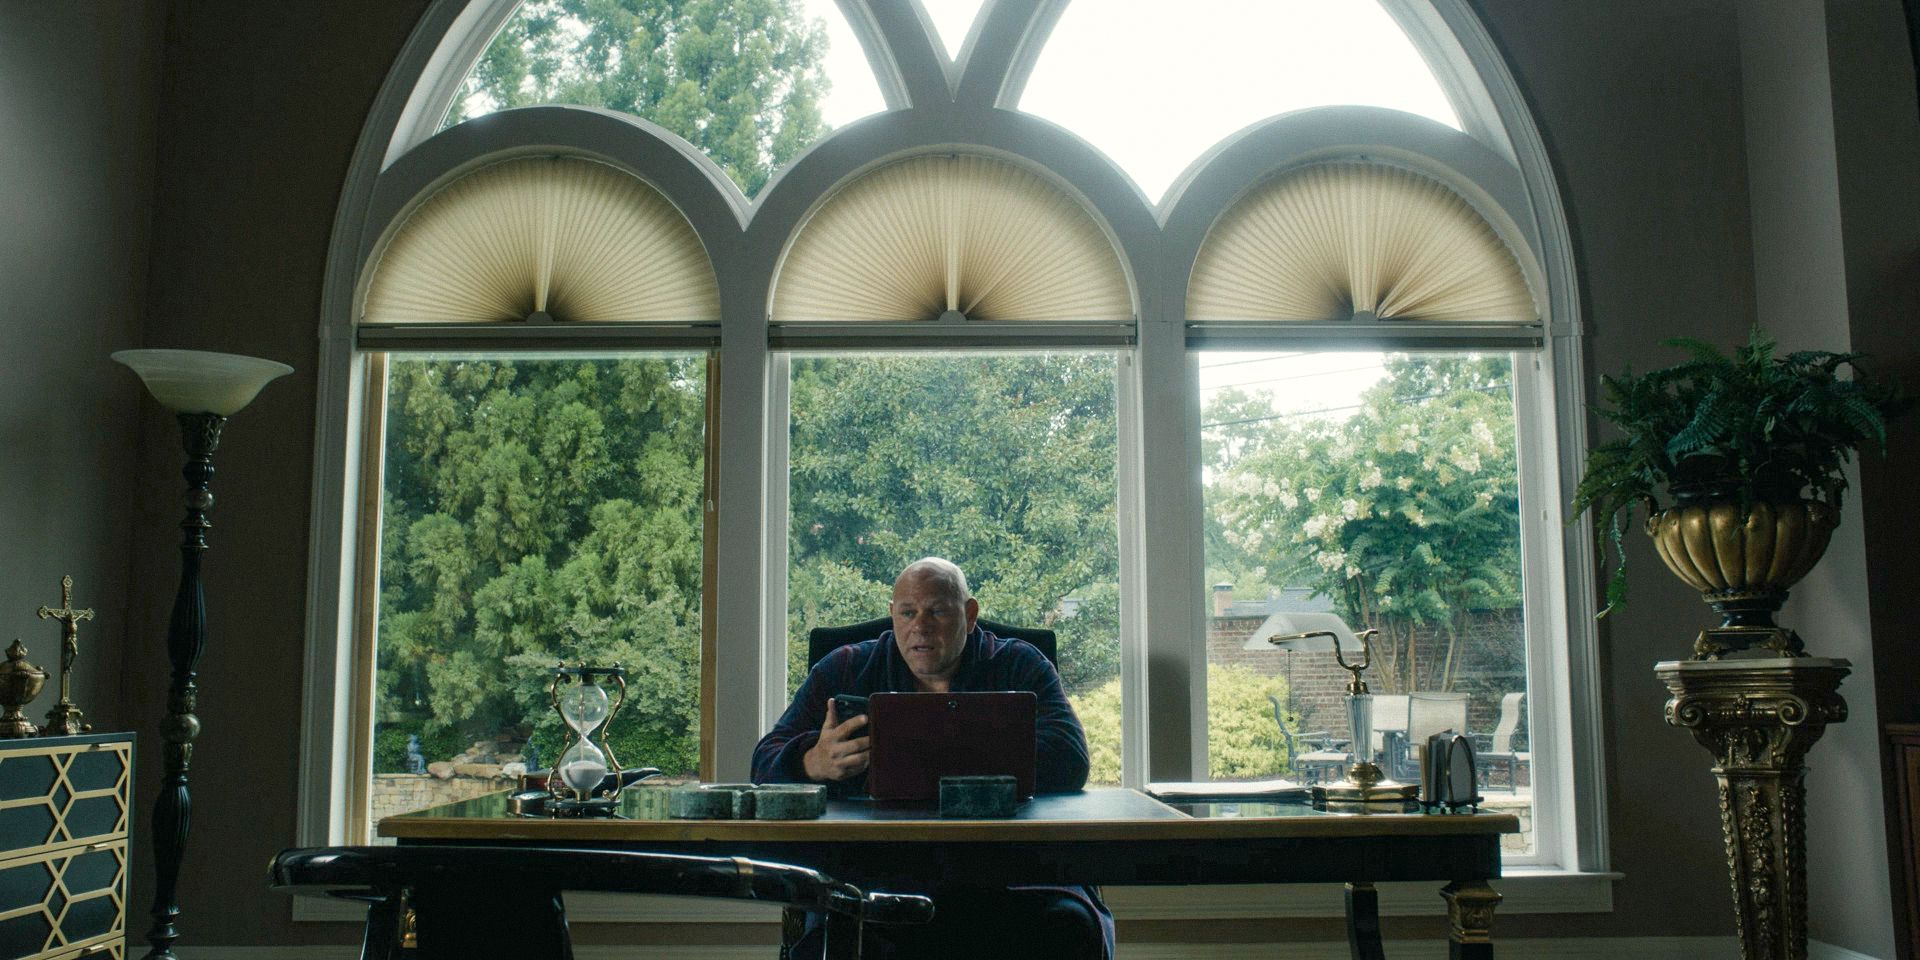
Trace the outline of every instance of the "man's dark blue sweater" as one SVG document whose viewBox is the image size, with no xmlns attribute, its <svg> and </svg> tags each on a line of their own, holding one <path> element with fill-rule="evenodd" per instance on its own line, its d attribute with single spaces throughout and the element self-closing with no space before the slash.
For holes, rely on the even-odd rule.
<svg viewBox="0 0 1920 960">
<path fill-rule="evenodd" d="M 1045 792 L 1072 791 L 1084 786 L 1090 766 L 1084 732 L 1068 701 L 1055 669 L 1036 648 L 1022 641 L 999 638 L 976 625 L 968 634 L 957 673 L 950 682 L 951 691 L 1032 691 L 1036 696 L 1036 791 Z M 751 776 L 755 782 L 807 782 L 803 758 L 816 742 L 827 715 L 827 702 L 836 694 L 867 696 L 877 692 L 911 692 L 917 689 L 913 675 L 899 652 L 892 630 L 879 637 L 835 649 L 817 662 L 774 727 L 755 747 Z M 864 793 L 864 774 L 842 784 L 844 792 Z"/>
<path fill-rule="evenodd" d="M 1093 889 L 1085 887 L 1027 887 L 998 891 L 945 889 L 931 876 L 924 891 L 935 896 L 936 916 L 931 928 L 904 928 L 888 933 L 886 946 L 895 957 L 984 956 L 977 941 L 984 929 L 996 930 L 994 953 L 1004 957 L 1043 956 L 1050 958 L 1111 957 L 1114 943 L 1111 917 Z M 968 633 L 958 670 L 950 682 L 950 691 L 1032 691 L 1036 696 L 1036 791 L 1055 792 L 1082 789 L 1088 776 L 1089 758 L 1084 732 L 1064 693 L 1057 671 L 1036 648 L 1022 641 L 999 638 L 975 625 Z M 870 695 L 877 692 L 913 692 L 917 684 L 889 629 L 878 638 L 838 647 L 817 662 L 774 727 L 755 747 L 752 768 L 753 782 L 807 782 L 803 757 L 815 745 L 827 715 L 827 703 L 835 694 Z M 817 956 L 821 948 L 817 918 L 810 918 L 808 935 L 796 946 L 795 957 Z M 835 786 L 836 792 L 864 793 L 865 773 Z"/>
</svg>

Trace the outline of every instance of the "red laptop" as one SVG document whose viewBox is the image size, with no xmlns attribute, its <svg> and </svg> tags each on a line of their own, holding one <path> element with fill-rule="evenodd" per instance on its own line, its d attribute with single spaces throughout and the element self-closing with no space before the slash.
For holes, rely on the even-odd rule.
<svg viewBox="0 0 1920 960">
<path fill-rule="evenodd" d="M 1010 775 L 1016 778 L 1019 796 L 1031 796 L 1034 790 L 1036 759 L 1035 731 L 1037 699 L 1030 691 L 999 692 L 909 693 L 880 692 L 869 696 L 868 711 L 871 738 L 867 790 L 872 800 L 937 800 L 940 777 L 963 775 Z"/>
</svg>

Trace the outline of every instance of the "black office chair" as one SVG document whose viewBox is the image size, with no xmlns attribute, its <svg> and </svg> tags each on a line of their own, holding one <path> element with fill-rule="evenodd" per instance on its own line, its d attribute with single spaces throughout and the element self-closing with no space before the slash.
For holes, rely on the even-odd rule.
<svg viewBox="0 0 1920 960">
<path fill-rule="evenodd" d="M 506 960 L 573 960 L 562 890 L 597 890 L 756 900 L 825 913 L 827 958 L 858 958 L 865 923 L 925 923 L 934 915 L 931 901 L 922 896 L 867 893 L 807 868 L 734 857 L 712 857 L 616 850 L 535 847 L 365 846 L 283 850 L 271 863 L 272 887 L 288 893 L 330 896 L 369 904 L 361 960 Z"/>
<path fill-rule="evenodd" d="M 893 628 L 889 616 L 849 625 L 811 628 L 808 633 L 808 656 L 807 665 L 809 669 L 827 654 L 839 647 L 879 637 L 884 632 Z M 1058 665 L 1056 652 L 1057 644 L 1055 632 L 1049 629 L 1012 626 L 984 619 L 976 621 L 981 628 L 1000 637 L 1022 640 L 1037 648 L 1049 662 Z"/>
</svg>

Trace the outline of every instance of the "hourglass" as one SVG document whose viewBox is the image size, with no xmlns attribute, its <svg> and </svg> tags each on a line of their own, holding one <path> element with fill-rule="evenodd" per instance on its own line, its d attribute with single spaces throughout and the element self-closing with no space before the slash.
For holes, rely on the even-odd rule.
<svg viewBox="0 0 1920 960">
<path fill-rule="evenodd" d="M 625 671 L 617 664 L 610 667 L 590 667 L 583 663 L 570 668 L 562 664 L 555 668 L 549 690 L 550 701 L 567 729 L 563 747 L 549 777 L 548 791 L 553 795 L 551 807 L 554 813 L 578 815 L 608 815 L 614 812 L 621 768 L 606 740 L 604 730 L 626 696 Z M 617 696 L 611 696 L 600 681 L 609 679 L 617 689 Z M 601 733 L 596 743 L 595 732 Z"/>
</svg>

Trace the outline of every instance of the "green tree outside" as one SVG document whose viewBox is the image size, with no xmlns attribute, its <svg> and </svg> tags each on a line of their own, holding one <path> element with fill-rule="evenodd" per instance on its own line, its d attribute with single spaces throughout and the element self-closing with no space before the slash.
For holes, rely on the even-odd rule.
<svg viewBox="0 0 1920 960">
<path fill-rule="evenodd" d="M 647 118 L 684 138 L 720 165 L 748 196 L 756 194 L 774 172 L 827 132 L 819 107 L 830 86 L 821 66 L 828 43 L 823 23 L 808 20 L 794 0 L 527 0 L 502 28 L 462 86 L 443 127 L 495 110 L 553 102 L 598 107 Z"/>
<path fill-rule="evenodd" d="M 377 701 L 383 731 L 419 732 L 428 744 L 507 733 L 532 734 L 549 752 L 558 742 L 559 723 L 546 699 L 547 671 L 559 662 L 620 663 L 628 669 L 629 701 L 613 728 L 613 748 L 622 762 L 691 773 L 697 764 L 701 543 L 700 505 L 704 448 L 704 356 L 608 360 L 393 359 L 390 364 Z"/>
<path fill-rule="evenodd" d="M 529 360 L 396 357 L 391 361 L 377 673 L 377 770 L 401 761 L 407 732 L 434 746 L 499 732 L 532 733 L 549 761 L 559 728 L 546 701 L 544 671 L 561 659 L 628 665 L 631 695 L 613 729 L 620 760 L 691 773 L 697 761 L 704 357 Z M 919 555 L 943 554 L 965 565 L 988 617 L 1058 630 L 1062 672 L 1094 743 L 1097 780 L 1118 781 L 1119 719 L 1114 360 L 1110 354 L 803 358 L 793 362 L 789 631 L 879 616 L 896 571 Z M 1511 420 L 1503 360 L 1402 360 L 1348 425 L 1264 426 L 1259 397 L 1218 397 L 1207 418 L 1243 420 L 1208 446 L 1212 544 L 1236 552 L 1236 570 L 1277 583 L 1312 582 L 1357 619 L 1399 632 L 1512 602 L 1517 590 Z M 826 34 L 790 0 L 528 0 L 496 37 L 457 98 L 447 124 L 495 109 L 556 101 L 630 112 L 663 125 L 708 154 L 749 194 L 827 130 L 819 116 Z M 1286 694 L 1283 680 L 1210 673 L 1210 688 L 1234 702 L 1215 708 L 1216 776 L 1259 776 L 1285 769 L 1264 693 Z M 1437 668 L 1396 649 L 1389 660 L 1395 681 L 1410 686 Z M 789 644 L 796 684 L 803 644 Z"/>
<path fill-rule="evenodd" d="M 1212 780 L 1239 781 L 1289 776 L 1292 757 L 1274 717 L 1269 696 L 1286 703 L 1288 688 L 1283 677 L 1262 675 L 1242 666 L 1214 664 L 1208 665 L 1208 771 Z M 1121 766 L 1120 741 L 1121 714 L 1120 678 L 1115 678 L 1069 699 L 1087 732 L 1090 751 L 1090 783 L 1120 783 Z"/>
<path fill-rule="evenodd" d="M 531 732 L 550 760 L 560 730 L 545 699 L 543 671 L 561 659 L 621 663 L 629 668 L 630 699 L 611 728 L 621 761 L 691 773 L 697 760 L 700 522 L 704 358 L 557 363 L 491 360 L 396 360 L 392 364 L 383 520 L 376 771 L 401 770 L 406 733 L 417 733 L 434 754 L 467 737 Z M 673 131 L 716 160 L 748 195 L 827 130 L 820 117 L 826 36 L 791 0 L 528 0 L 510 17 L 467 79 L 446 118 L 446 127 L 489 111 L 543 103 L 568 103 L 633 113 Z"/>
<path fill-rule="evenodd" d="M 1387 377 L 1364 394 L 1361 409 L 1345 421 L 1275 418 L 1265 421 L 1266 437 L 1240 445 L 1243 451 L 1222 470 L 1207 492 L 1228 560 L 1254 566 L 1276 583 L 1307 585 L 1329 597 L 1348 621 L 1380 629 L 1378 678 L 1381 691 L 1451 690 L 1459 680 L 1466 626 L 1474 613 L 1518 607 L 1520 582 L 1517 472 L 1509 362 L 1499 357 L 1394 358 L 1387 358 Z M 1437 657 L 1422 658 L 1415 631 L 1432 626 L 1446 638 Z"/>
<path fill-rule="evenodd" d="M 1071 691 L 1097 685 L 1118 674 L 1118 556 L 1114 477 L 1116 468 L 1115 359 L 1107 352 L 1045 355 L 885 356 L 797 359 L 793 362 L 790 473 L 790 688 L 804 675 L 804 631 L 814 626 L 855 622 L 883 615 L 893 579 L 906 564 L 925 555 L 946 556 L 965 568 L 985 617 L 1011 623 L 1055 629 L 1063 681 Z M 1071 617 L 1062 608 L 1068 597 L 1076 602 Z"/>
</svg>

